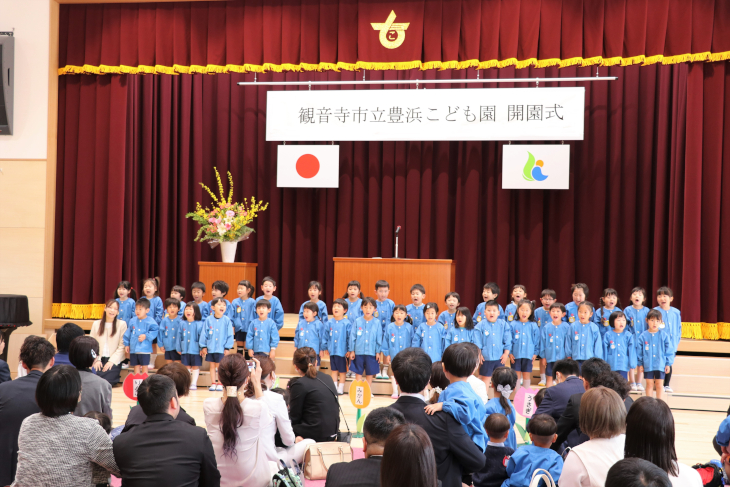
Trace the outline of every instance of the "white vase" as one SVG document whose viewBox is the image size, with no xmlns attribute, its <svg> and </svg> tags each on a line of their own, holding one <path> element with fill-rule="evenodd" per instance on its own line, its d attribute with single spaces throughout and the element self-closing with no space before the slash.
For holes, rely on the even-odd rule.
<svg viewBox="0 0 730 487">
<path fill-rule="evenodd" d="M 220 245 L 222 257 L 222 263 L 233 263 L 235 260 L 235 258 L 238 242 L 220 242 Z"/>
</svg>

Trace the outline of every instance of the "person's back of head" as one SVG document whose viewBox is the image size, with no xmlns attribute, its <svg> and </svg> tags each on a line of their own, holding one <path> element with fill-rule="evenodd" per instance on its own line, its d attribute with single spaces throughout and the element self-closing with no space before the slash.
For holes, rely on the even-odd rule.
<svg viewBox="0 0 730 487">
<path fill-rule="evenodd" d="M 507 415 L 511 414 L 511 410 L 510 395 L 515 389 L 517 382 L 517 373 L 514 369 L 506 367 L 498 367 L 493 371 L 492 378 L 492 384 L 495 391 L 500 396 L 495 395 L 495 397 L 499 397 L 500 404 L 505 412 L 503 413 Z"/>
<path fill-rule="evenodd" d="M 155 374 L 146 378 L 140 385 L 138 389 L 137 394 L 139 404 L 146 416 L 150 416 L 156 414 L 167 414 L 170 406 L 170 402 L 173 398 L 177 398 L 177 393 L 175 383 L 171 378 L 164 375 Z"/>
<path fill-rule="evenodd" d="M 675 476 L 679 475 L 675 445 L 675 428 L 673 415 L 666 402 L 649 396 L 642 396 L 636 400 L 629 410 L 626 419 L 626 437 L 624 451 L 626 457 L 636 457 L 649 461 L 667 473 Z"/>
<path fill-rule="evenodd" d="M 553 379 L 557 378 L 558 371 L 563 377 L 576 376 L 580 373 L 580 365 L 575 360 L 569 359 L 563 359 L 555 362 L 552 368 L 553 372 Z"/>
<path fill-rule="evenodd" d="M 585 361 L 580 367 L 581 377 L 590 384 L 593 379 L 602 373 L 611 371 L 609 364 L 600 358 L 595 357 Z"/>
<path fill-rule="evenodd" d="M 66 323 L 56 331 L 56 344 L 58 353 L 68 353 L 71 342 L 76 338 L 85 334 L 83 329 L 79 326 L 73 323 Z"/>
<path fill-rule="evenodd" d="M 366 418 L 363 425 L 363 433 L 368 446 L 373 445 L 378 445 L 383 447 L 389 435 L 396 427 L 406 423 L 405 418 L 401 412 L 393 408 L 387 407 L 382 407 L 374 410 L 369 413 Z"/>
<path fill-rule="evenodd" d="M 112 427 L 112 422 L 108 415 L 101 412 L 95 411 L 88 411 L 83 417 L 90 418 L 96 420 L 100 424 L 107 434 L 111 433 Z"/>
<path fill-rule="evenodd" d="M 415 424 L 408 423 L 396 427 L 386 439 L 380 474 L 381 487 L 436 487 L 438 482 L 435 456 L 432 443 L 423 428 Z"/>
<path fill-rule="evenodd" d="M 496 442 L 504 442 L 508 436 L 509 432 L 512 428 L 512 426 L 509 420 L 505 415 L 497 413 L 491 413 L 487 418 L 484 425 L 486 431 L 491 441 Z"/>
<path fill-rule="evenodd" d="M 178 397 L 183 397 L 188 395 L 192 380 L 191 375 L 187 368 L 179 362 L 173 362 L 163 365 L 157 372 L 157 373 L 171 378 L 175 384 L 175 386 Z"/>
<path fill-rule="evenodd" d="M 432 363 L 431 359 L 426 352 L 419 348 L 411 347 L 399 352 L 393 360 L 391 365 L 392 371 L 399 386 L 404 393 L 419 393 L 425 389 L 429 382 L 431 375 L 431 369 Z"/>
<path fill-rule="evenodd" d="M 33 335 L 26 338 L 21 346 L 19 357 L 21 362 L 28 370 L 35 369 L 44 370 L 52 360 L 56 352 L 52 344 L 45 338 Z"/>
<path fill-rule="evenodd" d="M 537 414 L 531 418 L 527 426 L 527 431 L 535 445 L 544 448 L 549 448 L 557 438 L 557 424 L 552 416 L 545 414 Z"/>
<path fill-rule="evenodd" d="M 547 388 L 541 388 L 538 392 L 534 397 L 534 400 L 537 407 L 541 407 L 540 406 L 543 400 L 547 390 Z"/>
<path fill-rule="evenodd" d="M 582 397 L 579 412 L 579 427 L 590 439 L 601 438 L 609 439 L 624 433 L 626 429 L 626 410 L 623 401 L 615 391 L 601 386 L 589 389 Z"/>
<path fill-rule="evenodd" d="M 223 435 L 223 446 L 224 456 L 231 458 L 236 458 L 236 444 L 238 440 L 238 428 L 243 425 L 243 411 L 241 405 L 241 399 L 246 396 L 246 389 L 253 387 L 250 381 L 250 373 L 246 360 L 240 354 L 229 354 L 221 360 L 218 370 L 219 378 L 226 391 L 225 401 L 220 418 L 220 429 Z"/>
<path fill-rule="evenodd" d="M 313 379 L 317 377 L 317 371 L 316 367 L 317 361 L 317 355 L 313 348 L 309 347 L 303 347 L 295 350 L 293 358 L 293 363 L 297 369 L 299 369 L 305 376 Z"/>
<path fill-rule="evenodd" d="M 590 382 L 591 388 L 602 386 L 615 391 L 622 399 L 626 399 L 628 396 L 631 389 L 627 380 L 623 378 L 619 372 L 613 371 L 604 372 L 593 378 Z"/>
<path fill-rule="evenodd" d="M 99 342 L 93 337 L 84 335 L 75 338 L 71 343 L 68 350 L 69 356 L 69 360 L 73 366 L 80 370 L 84 370 L 88 369 L 92 366 L 99 355 Z"/>
<path fill-rule="evenodd" d="M 456 378 L 464 378 L 472 375 L 476 364 L 473 350 L 465 343 L 456 343 L 448 346 L 444 352 L 442 359 L 444 370 Z"/>
<path fill-rule="evenodd" d="M 36 387 L 35 397 L 42 414 L 48 417 L 58 417 L 74 412 L 78 403 L 82 385 L 80 374 L 77 369 L 69 365 L 60 365 L 52 367 L 43 373 Z"/>
<path fill-rule="evenodd" d="M 429 380 L 429 383 L 432 389 L 429 403 L 433 404 L 437 403 L 441 393 L 448 387 L 449 381 L 444 372 L 442 361 L 438 361 L 432 363 L 431 370 L 431 376 Z"/>
<path fill-rule="evenodd" d="M 637 458 L 625 458 L 615 463 L 609 470 L 606 478 L 605 487 L 672 487 L 672 484 L 666 472 L 650 462 Z"/>
</svg>

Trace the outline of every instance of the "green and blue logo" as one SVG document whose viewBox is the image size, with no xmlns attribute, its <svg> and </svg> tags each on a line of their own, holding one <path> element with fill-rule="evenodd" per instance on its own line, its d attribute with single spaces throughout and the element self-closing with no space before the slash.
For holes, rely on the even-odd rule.
<svg viewBox="0 0 730 487">
<path fill-rule="evenodd" d="M 523 178 L 528 181 L 543 181 L 548 178 L 548 175 L 544 175 L 541 168 L 542 168 L 544 164 L 542 160 L 535 161 L 534 156 L 528 151 L 528 160 L 523 169 Z"/>
</svg>

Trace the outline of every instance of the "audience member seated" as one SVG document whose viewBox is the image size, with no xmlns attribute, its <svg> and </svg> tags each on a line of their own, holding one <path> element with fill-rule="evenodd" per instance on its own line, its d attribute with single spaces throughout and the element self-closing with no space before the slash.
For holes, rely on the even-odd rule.
<svg viewBox="0 0 730 487">
<path fill-rule="evenodd" d="M 93 483 L 93 465 L 98 465 L 114 475 L 120 475 L 112 449 L 112 441 L 98 422 L 72 414 L 76 409 L 82 390 L 82 381 L 78 370 L 69 365 L 53 366 L 43 374 L 37 383 L 36 400 L 41 412 L 30 415 L 23 421 L 18 438 L 19 451 L 16 476 L 13 486 L 53 487 L 70 486 L 87 487 Z"/>
<path fill-rule="evenodd" d="M 317 354 L 311 347 L 302 347 L 294 351 L 293 363 L 300 377 L 289 382 L 288 387 L 290 391 L 290 417 L 293 430 L 296 436 L 312 439 L 317 442 L 326 442 L 334 440 L 339 428 L 339 406 L 336 387 L 330 375 L 322 372 L 317 372 Z"/>
<path fill-rule="evenodd" d="M 266 452 L 275 449 L 274 434 L 271 426 L 276 424 L 264 400 L 261 385 L 261 367 L 259 361 L 253 357 L 256 367 L 251 373 L 243 356 L 238 354 L 231 354 L 223 357 L 218 368 L 218 377 L 225 389 L 222 397 L 212 397 L 205 399 L 203 406 L 206 426 L 212 444 L 221 478 L 220 485 L 224 487 L 267 487 L 278 468 L 275 463 L 268 461 Z"/>
<path fill-rule="evenodd" d="M 44 338 L 36 336 L 30 336 L 25 339 L 20 349 L 19 357 L 21 366 L 28 371 L 28 375 L 0 385 L 0 486 L 10 485 L 15 477 L 18 453 L 18 437 L 23 420 L 32 414 L 41 412 L 35 398 L 37 384 L 43 373 L 54 365 L 54 356 L 56 352 L 52 344 Z"/>
<path fill-rule="evenodd" d="M 391 432 L 398 426 L 405 424 L 405 418 L 398 410 L 388 407 L 382 407 L 371 411 L 367 416 L 363 425 L 363 450 L 365 458 L 356 460 L 349 463 L 335 463 L 329 468 L 326 479 L 326 487 L 380 487 L 380 478 L 381 462 L 386 441 Z"/>
<path fill-rule="evenodd" d="M 509 478 L 503 483 L 501 487 L 530 487 L 533 473 L 537 467 L 546 470 L 555 482 L 560 477 L 563 467 L 563 461 L 560 455 L 550 448 L 557 436 L 556 434 L 557 426 L 551 415 L 541 414 L 532 417 L 527 425 L 527 429 L 532 443 L 521 447 L 512 455 L 508 461 L 506 469 Z"/>
<path fill-rule="evenodd" d="M 269 427 L 275 439 L 275 448 L 267 451 L 268 460 L 278 463 L 279 459 L 283 460 L 288 466 L 293 459 L 297 464 L 301 464 L 304 456 L 309 445 L 314 444 L 314 440 L 304 438 L 295 435 L 292 427 L 287 403 L 283 395 L 271 390 L 276 380 L 276 366 L 275 361 L 266 355 L 261 354 L 255 356 L 259 361 L 261 368 L 261 385 L 263 392 L 262 400 L 266 403 L 275 421 Z"/>
<path fill-rule="evenodd" d="M 678 463 L 675 448 L 675 429 L 673 416 L 668 406 L 664 401 L 648 396 L 643 396 L 636 401 L 628 412 L 626 420 L 626 439 L 624 451 L 626 458 L 634 457 L 641 458 L 653 463 L 667 473 L 671 482 L 674 487 L 702 487 L 703 483 L 699 474 L 696 470 L 682 463 Z"/>
<path fill-rule="evenodd" d="M 8 364 L 4 360 L 0 359 L 0 384 L 11 380 L 10 372 Z M 2 335 L 0 335 L 0 354 L 2 354 L 4 350 L 5 346 L 5 342 Z"/>
<path fill-rule="evenodd" d="M 539 408 L 543 401 L 545 396 L 545 394 L 548 389 L 547 387 L 542 387 L 534 397 L 535 407 Z"/>
<path fill-rule="evenodd" d="M 429 392 L 427 402 L 430 404 L 434 404 L 438 402 L 441 393 L 447 388 L 450 383 L 444 372 L 442 361 L 432 362 L 431 371 L 431 375 L 429 380 L 428 389 Z"/>
<path fill-rule="evenodd" d="M 69 348 L 72 341 L 76 338 L 85 335 L 84 330 L 74 323 L 66 323 L 56 331 L 56 344 L 57 352 L 55 356 L 55 365 L 72 365 L 69 359 Z"/>
<path fill-rule="evenodd" d="M 722 422 L 713 440 L 713 447 L 720 456 L 730 453 L 729 447 L 730 443 L 730 407 L 727 412 L 727 416 Z"/>
<path fill-rule="evenodd" d="M 423 428 L 430 439 L 435 456 L 438 478 L 445 487 L 462 487 L 462 475 L 480 471 L 485 463 L 485 455 L 466 433 L 460 423 L 451 415 L 442 411 L 430 415 L 426 414 L 424 407 L 426 403 L 423 395 L 429 382 L 432 362 L 429 356 L 421 348 L 406 348 L 393 359 L 391 368 L 402 395 L 391 407 L 401 411 L 408 423 L 413 423 Z"/>
<path fill-rule="evenodd" d="M 433 445 L 425 430 L 416 424 L 404 424 L 395 428 L 388 437 L 384 447 L 380 473 L 380 487 L 437 487 L 439 483 Z M 396 359 L 404 353 L 400 352 L 396 357 Z"/>
<path fill-rule="evenodd" d="M 553 378 L 557 385 L 545 389 L 545 396 L 535 412 L 535 414 L 548 414 L 558 421 L 565 410 L 572 395 L 585 393 L 585 390 L 582 379 L 578 376 L 580 372 L 580 366 L 576 361 L 569 359 L 565 359 L 556 361 L 553 367 Z"/>
<path fill-rule="evenodd" d="M 661 469 L 655 465 L 645 460 L 637 458 L 626 458 L 615 463 L 608 472 L 606 479 L 605 487 L 671 487 L 672 485 L 666 473 Z"/>
<path fill-rule="evenodd" d="M 205 430 L 182 421 L 174 421 L 180 410 L 175 384 L 171 378 L 161 374 L 155 374 L 146 378 L 138 387 L 138 401 L 147 419 L 141 424 L 128 426 L 113 440 L 114 456 L 118 463 L 123 485 L 127 487 L 185 486 L 208 486 L 215 487 L 220 485 L 220 477 L 212 444 Z"/>
<path fill-rule="evenodd" d="M 570 451 L 565 461 L 562 473 L 558 482 L 561 487 L 604 487 L 607 472 L 615 463 L 624 457 L 625 429 L 626 409 L 623 401 L 615 391 L 601 386 L 588 389 L 581 399 L 580 414 L 580 429 L 589 436 L 589 441 L 577 446 Z"/>
<path fill-rule="evenodd" d="M 91 368 L 99 355 L 99 344 L 95 338 L 88 336 L 76 337 L 71 343 L 69 350 L 69 359 L 71 363 L 79 372 L 82 382 L 83 394 L 79 400 L 74 415 L 82 416 L 91 411 L 100 411 L 112 418 L 111 399 L 111 384 L 93 373 Z"/>
<path fill-rule="evenodd" d="M 97 372 L 98 376 L 109 382 L 112 386 L 120 382 L 121 364 L 125 359 L 125 348 L 123 342 L 123 336 L 127 328 L 127 324 L 125 321 L 118 319 L 119 311 L 119 303 L 116 299 L 112 299 L 106 302 L 104 313 L 101 319 L 94 322 L 89 335 L 96 338 L 99 343 L 100 349 L 100 366 Z"/>
<path fill-rule="evenodd" d="M 188 396 L 191 384 L 191 374 L 185 366 L 178 362 L 174 362 L 163 365 L 155 374 L 167 376 L 172 379 L 175 384 L 176 391 L 179 398 Z M 132 407 L 127 418 L 125 425 L 129 427 L 143 423 L 147 417 L 139 404 Z M 179 412 L 175 420 L 182 421 L 195 426 L 196 424 L 195 419 L 188 414 L 181 406 Z"/>
<path fill-rule="evenodd" d="M 497 413 L 493 413 L 488 416 L 485 422 L 485 428 L 489 437 L 489 441 L 484 455 L 486 461 L 484 466 L 480 471 L 473 474 L 473 483 L 474 487 L 500 487 L 504 481 L 508 479 L 506 466 L 509 458 L 515 450 L 505 445 L 510 431 L 512 427 L 511 423 L 505 415 Z"/>
<path fill-rule="evenodd" d="M 481 354 L 479 347 L 472 343 L 466 341 L 466 346 L 470 349 L 476 358 L 476 367 L 474 373 L 467 377 L 467 382 L 485 405 L 489 400 L 488 393 L 486 384 L 480 379 L 477 376 L 480 364 Z"/>
<path fill-rule="evenodd" d="M 97 465 L 93 465 L 93 477 L 92 484 L 96 487 L 109 487 L 110 483 L 110 478 L 108 472 Z M 110 417 L 105 414 L 98 411 L 90 411 L 83 416 L 97 421 L 107 434 L 108 436 L 112 429 L 112 422 Z"/>
</svg>

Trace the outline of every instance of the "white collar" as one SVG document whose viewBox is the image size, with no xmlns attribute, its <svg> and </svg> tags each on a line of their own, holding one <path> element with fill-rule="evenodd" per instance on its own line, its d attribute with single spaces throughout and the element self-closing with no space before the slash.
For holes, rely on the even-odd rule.
<svg viewBox="0 0 730 487">
<path fill-rule="evenodd" d="M 399 395 L 402 397 L 416 397 L 426 402 L 426 400 L 423 395 L 422 395 L 419 393 L 405 393 L 403 392 Z"/>
<path fill-rule="evenodd" d="M 502 447 L 506 446 L 504 442 L 500 443 L 496 443 L 491 441 L 488 441 L 487 446 Z"/>
</svg>

